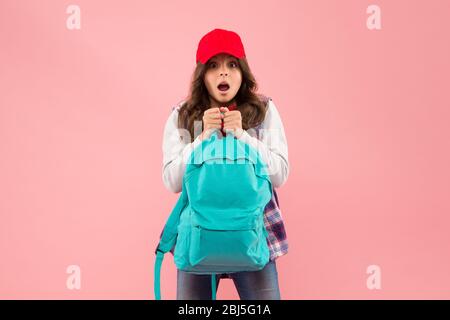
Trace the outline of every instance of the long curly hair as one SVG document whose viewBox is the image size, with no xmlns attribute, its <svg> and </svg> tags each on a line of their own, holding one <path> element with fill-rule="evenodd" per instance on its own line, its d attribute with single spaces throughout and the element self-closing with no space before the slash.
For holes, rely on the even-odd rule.
<svg viewBox="0 0 450 320">
<path fill-rule="evenodd" d="M 251 71 L 246 58 L 237 59 L 242 75 L 242 82 L 239 90 L 234 98 L 236 102 L 237 108 L 241 113 L 242 121 L 242 128 L 245 130 L 256 127 L 264 120 L 266 111 L 266 105 L 264 101 L 265 96 L 257 93 L 258 86 L 254 76 Z M 204 64 L 198 62 L 193 74 L 188 97 L 183 103 L 179 109 L 178 122 L 178 127 L 189 131 L 192 142 L 195 138 L 194 133 L 199 133 L 194 131 L 194 124 L 198 125 L 200 120 L 201 125 L 204 112 L 209 109 L 210 101 L 208 92 L 204 82 L 204 77 L 207 70 L 208 63 Z"/>
</svg>

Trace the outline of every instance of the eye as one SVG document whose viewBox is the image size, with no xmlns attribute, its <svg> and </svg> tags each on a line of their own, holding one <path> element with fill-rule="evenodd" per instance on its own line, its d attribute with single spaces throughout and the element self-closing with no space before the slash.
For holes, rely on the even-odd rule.
<svg viewBox="0 0 450 320">
<path fill-rule="evenodd" d="M 208 65 L 209 68 L 213 68 L 216 67 L 217 63 L 215 62 L 210 62 Z M 237 62 L 233 61 L 228 64 L 232 67 L 238 67 L 238 66 Z"/>
</svg>

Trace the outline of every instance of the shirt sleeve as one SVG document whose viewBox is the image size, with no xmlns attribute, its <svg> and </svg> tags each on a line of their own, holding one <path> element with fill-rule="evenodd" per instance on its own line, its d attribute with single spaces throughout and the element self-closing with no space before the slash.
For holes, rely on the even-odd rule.
<svg viewBox="0 0 450 320">
<path fill-rule="evenodd" d="M 178 108 L 174 108 L 167 121 L 164 128 L 162 150 L 163 148 L 163 158 L 162 179 L 165 186 L 170 192 L 179 193 L 182 189 L 182 180 L 191 151 L 201 142 L 200 135 L 192 142 L 190 142 L 190 135 L 187 130 L 178 128 Z"/>
<path fill-rule="evenodd" d="M 283 185 L 287 180 L 289 173 L 288 146 L 283 124 L 281 118 L 274 102 L 270 98 L 268 105 L 268 107 L 265 118 L 260 129 L 259 139 L 249 134 L 252 129 L 244 130 L 244 131 L 239 139 L 255 148 L 259 153 L 267 166 L 267 170 L 274 188 L 277 188 Z"/>
</svg>

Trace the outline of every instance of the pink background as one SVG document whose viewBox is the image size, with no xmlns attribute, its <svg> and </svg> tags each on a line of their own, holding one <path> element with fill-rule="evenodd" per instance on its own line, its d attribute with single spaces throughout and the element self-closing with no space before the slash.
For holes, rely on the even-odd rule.
<svg viewBox="0 0 450 320">
<path fill-rule="evenodd" d="M 281 114 L 289 143 L 290 177 L 278 191 L 291 252 L 277 261 L 283 299 L 385 299 L 450 298 L 450 191 L 449 87 L 450 79 L 450 1 L 416 1 L 234 1 L 113 1 L 1 0 L 0 11 L 0 298 L 79 299 L 153 299 L 153 254 L 161 229 L 178 196 L 165 189 L 162 180 L 162 131 L 172 106 L 186 96 L 194 67 L 196 46 L 201 36 L 217 26 L 239 32 L 261 92 L 272 97 Z M 171 255 L 164 260 L 162 293 L 165 299 L 175 299 L 176 271 Z M 370 31 L 366 26 L 366 9 L 371 3 L 381 7 L 382 30 Z M 66 7 L 72 3 L 81 6 L 81 30 L 66 29 Z M 368 290 L 366 268 L 372 264 L 381 267 L 381 290 Z M 66 286 L 68 265 L 81 267 L 81 290 L 69 290 Z M 217 299 L 238 299 L 231 279 L 221 282 Z"/>
</svg>

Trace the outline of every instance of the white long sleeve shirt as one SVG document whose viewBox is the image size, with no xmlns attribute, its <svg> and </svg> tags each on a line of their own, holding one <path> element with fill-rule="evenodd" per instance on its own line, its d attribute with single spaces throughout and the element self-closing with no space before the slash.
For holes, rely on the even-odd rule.
<svg viewBox="0 0 450 320">
<path fill-rule="evenodd" d="M 245 130 L 239 139 L 257 149 L 266 164 L 270 179 L 274 188 L 282 186 L 287 180 L 289 173 L 288 148 L 287 142 L 282 121 L 278 111 L 272 99 L 268 100 L 265 118 L 260 128 L 258 140 L 254 129 Z M 163 154 L 163 164 L 162 177 L 165 187 L 169 190 L 175 193 L 181 192 L 182 188 L 182 180 L 190 154 L 201 142 L 200 135 L 195 138 L 193 142 L 186 138 L 186 131 L 179 131 L 183 129 L 178 129 L 178 119 L 179 109 L 183 102 L 180 102 L 172 111 L 165 125 L 162 144 Z"/>
</svg>

